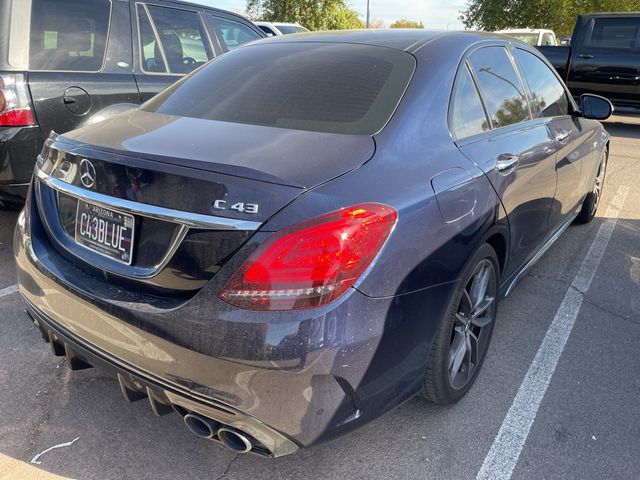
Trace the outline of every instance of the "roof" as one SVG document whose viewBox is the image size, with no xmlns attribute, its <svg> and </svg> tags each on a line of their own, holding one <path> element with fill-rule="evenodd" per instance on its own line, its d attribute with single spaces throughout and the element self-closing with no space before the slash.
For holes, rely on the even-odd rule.
<svg viewBox="0 0 640 480">
<path fill-rule="evenodd" d="M 369 45 L 400 49 L 408 52 L 412 52 L 435 39 L 448 36 L 466 36 L 470 40 L 475 36 L 477 40 L 484 39 L 495 35 L 479 32 L 459 32 L 433 31 L 418 29 L 376 29 L 374 30 L 350 30 L 302 33 L 283 36 L 271 37 L 260 41 L 260 43 L 285 42 L 290 43 L 297 42 L 346 43 Z"/>
<path fill-rule="evenodd" d="M 580 14 L 579 16 L 584 18 L 607 17 L 613 17 L 617 18 L 622 17 L 636 17 L 640 16 L 640 10 L 635 12 L 606 12 L 590 13 Z"/>
<path fill-rule="evenodd" d="M 203 3 L 203 0 L 163 0 L 163 3 L 171 4 L 175 4 L 177 6 L 187 6 L 204 9 L 206 10 L 220 12 L 228 15 L 242 18 L 248 21 L 250 21 L 243 15 L 235 12 L 231 10 L 226 9 L 212 6 L 212 5 Z"/>
<path fill-rule="evenodd" d="M 464 38 L 466 42 L 470 42 L 504 37 L 488 32 L 456 31 L 434 31 L 419 29 L 371 29 L 369 30 L 349 30 L 302 33 L 283 36 L 271 37 L 260 41 L 260 43 L 279 42 L 289 42 L 347 43 L 378 46 L 399 49 L 411 53 L 434 40 L 446 37 L 453 37 Z"/>
</svg>

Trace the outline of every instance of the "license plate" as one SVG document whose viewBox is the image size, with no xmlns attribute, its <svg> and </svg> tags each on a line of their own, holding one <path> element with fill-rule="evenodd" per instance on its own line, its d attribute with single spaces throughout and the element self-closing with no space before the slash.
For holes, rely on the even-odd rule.
<svg viewBox="0 0 640 480">
<path fill-rule="evenodd" d="M 131 265 L 134 236 L 134 216 L 80 200 L 78 201 L 75 224 L 75 239 L 76 243 L 97 253 L 128 265 Z"/>
</svg>

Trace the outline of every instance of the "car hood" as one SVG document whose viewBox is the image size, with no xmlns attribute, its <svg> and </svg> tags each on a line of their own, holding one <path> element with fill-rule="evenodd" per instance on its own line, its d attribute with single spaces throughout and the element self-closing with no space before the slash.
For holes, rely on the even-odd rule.
<svg viewBox="0 0 640 480">
<path fill-rule="evenodd" d="M 311 188 L 357 168 L 371 158 L 375 151 L 375 142 L 371 136 L 313 132 L 174 116 L 139 110 L 133 110 L 65 134 L 59 141 L 85 144 L 122 154 L 224 174 L 301 188 Z"/>
</svg>

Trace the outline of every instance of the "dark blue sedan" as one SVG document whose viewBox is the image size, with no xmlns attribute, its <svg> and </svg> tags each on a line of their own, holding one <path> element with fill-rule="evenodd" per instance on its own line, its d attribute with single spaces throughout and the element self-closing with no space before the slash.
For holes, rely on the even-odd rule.
<svg viewBox="0 0 640 480">
<path fill-rule="evenodd" d="M 598 121 L 612 114 L 609 101 L 587 94 L 576 103 L 549 63 L 532 48 L 508 38 L 471 33 L 431 33 L 420 31 L 365 31 L 275 38 L 240 47 L 197 70 L 138 109 L 121 113 L 67 134 L 51 135 L 38 159 L 27 203 L 19 218 L 14 245 L 20 289 L 30 317 L 56 355 L 65 355 L 71 368 L 103 367 L 114 374 L 127 401 L 146 400 L 157 415 L 177 411 L 194 434 L 221 442 L 236 451 L 278 456 L 336 437 L 366 423 L 418 393 L 439 405 L 457 401 L 470 389 L 480 370 L 494 329 L 498 303 L 572 222 L 589 222 L 596 213 L 605 177 L 609 137 Z"/>
</svg>

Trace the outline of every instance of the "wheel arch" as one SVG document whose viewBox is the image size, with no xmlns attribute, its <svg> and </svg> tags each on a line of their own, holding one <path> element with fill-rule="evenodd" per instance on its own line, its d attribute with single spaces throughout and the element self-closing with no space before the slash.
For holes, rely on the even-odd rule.
<svg viewBox="0 0 640 480">
<path fill-rule="evenodd" d="M 505 268 L 507 263 L 507 255 L 508 249 L 507 240 L 503 232 L 496 231 L 488 236 L 485 240 L 484 244 L 485 243 L 489 244 L 494 250 L 498 258 L 499 263 L 499 267 L 501 276 L 505 272 Z"/>
</svg>

